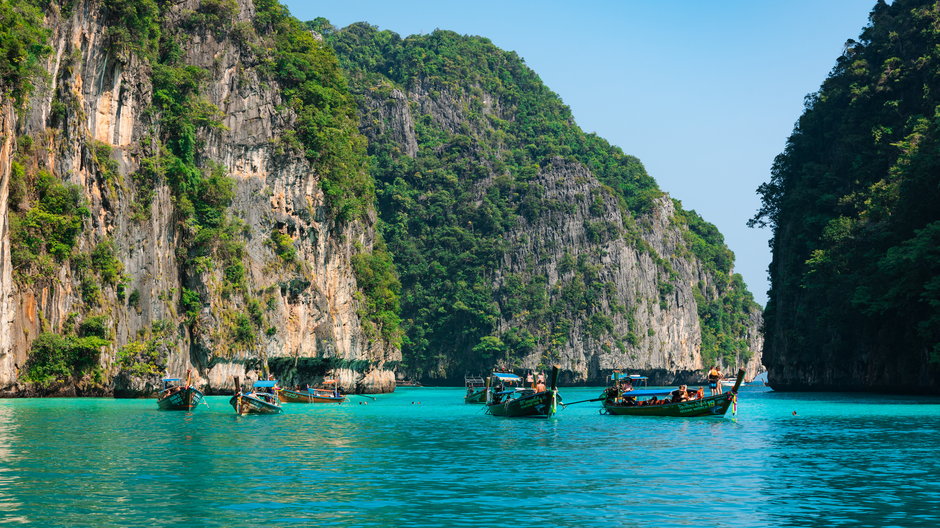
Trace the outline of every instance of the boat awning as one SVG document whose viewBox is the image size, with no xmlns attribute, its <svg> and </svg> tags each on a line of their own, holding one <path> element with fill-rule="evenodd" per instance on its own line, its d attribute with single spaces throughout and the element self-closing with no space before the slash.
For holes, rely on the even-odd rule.
<svg viewBox="0 0 940 528">
<path fill-rule="evenodd" d="M 651 396 L 670 395 L 673 391 L 669 389 L 642 389 L 640 390 L 636 390 L 623 392 L 621 396 L 628 397 L 638 397 Z"/>
<path fill-rule="evenodd" d="M 521 379 L 520 377 L 514 374 L 508 373 L 495 373 L 495 372 L 491 375 L 497 378 L 501 381 L 520 381 Z"/>
<path fill-rule="evenodd" d="M 181 381 L 181 379 L 179 378 L 165 378 L 161 380 L 164 382 L 170 382 Z"/>
<path fill-rule="evenodd" d="M 253 387 L 264 388 L 268 388 L 273 387 L 277 384 L 277 380 L 262 380 L 256 381 L 253 385 Z"/>
</svg>

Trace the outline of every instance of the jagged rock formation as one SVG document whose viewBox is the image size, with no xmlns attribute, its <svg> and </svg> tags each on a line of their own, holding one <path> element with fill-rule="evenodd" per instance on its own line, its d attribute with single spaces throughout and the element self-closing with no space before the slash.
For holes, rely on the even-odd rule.
<svg viewBox="0 0 940 528">
<path fill-rule="evenodd" d="M 937 65 L 940 61 L 940 18 L 936 2 L 929 0 L 898 0 L 890 4 L 878 1 L 859 40 L 850 40 L 818 93 L 806 97 L 806 108 L 781 155 L 775 161 L 770 182 L 760 186 L 764 205 L 753 222 L 773 226 L 771 281 L 766 317 L 765 361 L 769 370 L 769 383 L 776 389 L 940 393 L 940 222 L 940 169 L 938 119 Z"/>
<path fill-rule="evenodd" d="M 406 38 L 359 23 L 339 31 L 322 19 L 307 23 L 333 44 L 359 98 L 362 131 L 368 138 L 385 234 L 403 282 L 402 317 L 405 322 L 404 373 L 429 380 L 458 382 L 466 372 L 481 372 L 497 363 L 530 369 L 560 363 L 565 382 L 599 382 L 613 369 L 624 368 L 652 375 L 654 382 L 700 381 L 707 362 L 718 361 L 728 370 L 746 366 L 750 378 L 761 370 L 761 312 L 731 269 L 733 257 L 714 228 L 658 190 L 638 161 L 575 126 L 568 110 L 515 55 L 498 49 L 486 40 L 443 31 Z"/>
<path fill-rule="evenodd" d="M 287 80 L 268 64 L 290 21 L 276 3 L 183 1 L 159 8 L 153 3 L 98 2 L 78 0 L 65 12 L 52 2 L 44 13 L 49 48 L 38 63 L 44 72 L 28 99 L 0 98 L 0 362 L 0 392 L 8 394 L 148 394 L 162 374 L 181 375 L 191 368 L 198 384 L 211 393 L 231 391 L 234 376 L 257 378 L 270 371 L 288 382 L 312 382 L 314 376 L 337 376 L 345 390 L 388 391 L 394 388 L 393 370 L 400 356 L 397 344 L 364 321 L 363 298 L 352 263 L 358 254 L 369 254 L 375 242 L 374 214 L 367 191 L 359 214 L 337 212 L 323 182 L 343 186 L 345 176 L 327 165 L 329 146 L 304 139 L 320 131 L 301 123 L 304 114 L 284 98 Z M 306 42 L 307 50 L 291 49 L 294 58 L 307 52 L 323 91 L 342 100 L 341 78 L 332 79 L 330 51 Z M 331 132 L 348 146 L 362 141 L 343 129 L 343 109 L 335 104 Z M 364 158 L 353 149 L 345 169 L 352 175 Z M 50 228 L 75 222 L 75 232 Z M 330 112 L 309 105 L 304 110 Z"/>
</svg>

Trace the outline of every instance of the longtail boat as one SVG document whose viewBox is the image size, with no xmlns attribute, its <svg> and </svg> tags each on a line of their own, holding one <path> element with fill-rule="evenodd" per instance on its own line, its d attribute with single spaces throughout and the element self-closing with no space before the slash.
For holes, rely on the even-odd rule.
<svg viewBox="0 0 940 528">
<path fill-rule="evenodd" d="M 278 414 L 283 412 L 275 392 L 277 393 L 276 380 L 266 381 L 258 381 L 254 383 L 252 391 L 246 392 L 242 392 L 238 378 L 235 378 L 236 386 L 236 393 L 229 401 L 238 415 L 253 414 Z M 274 392 L 267 392 L 269 390 Z"/>
<path fill-rule="evenodd" d="M 487 399 L 487 390 L 485 380 L 479 376 L 465 376 L 465 380 L 466 394 L 464 400 L 466 404 L 485 404 Z"/>
<path fill-rule="evenodd" d="M 278 391 L 278 397 L 281 402 L 286 403 L 343 403 L 348 399 L 339 392 L 337 380 L 326 380 L 323 384 L 333 384 L 334 388 L 309 388 L 298 390 L 282 389 Z"/>
<path fill-rule="evenodd" d="M 741 370 L 738 375 L 737 381 L 731 390 L 725 393 L 683 401 L 674 402 L 665 400 L 661 403 L 647 404 L 652 399 L 640 399 L 672 394 L 673 391 L 667 390 L 645 389 L 628 391 L 610 390 L 605 391 L 603 406 L 605 414 L 620 415 L 686 417 L 715 416 L 723 416 L 736 400 L 739 388 L 745 372 Z"/>
<path fill-rule="evenodd" d="M 157 401 L 159 410 L 179 410 L 190 411 L 196 408 L 200 403 L 204 397 L 203 393 L 190 384 L 190 378 L 188 374 L 185 386 L 180 384 L 181 378 L 164 378 L 162 381 L 163 385 Z"/>
<path fill-rule="evenodd" d="M 518 417 L 551 417 L 557 410 L 558 398 L 557 386 L 558 366 L 553 366 L 550 380 L 550 389 L 539 391 L 533 388 L 512 388 L 508 390 L 495 390 L 488 391 L 488 398 L 486 412 L 495 416 Z M 494 379 L 501 381 L 500 376 L 493 376 L 487 380 L 490 382 Z"/>
</svg>

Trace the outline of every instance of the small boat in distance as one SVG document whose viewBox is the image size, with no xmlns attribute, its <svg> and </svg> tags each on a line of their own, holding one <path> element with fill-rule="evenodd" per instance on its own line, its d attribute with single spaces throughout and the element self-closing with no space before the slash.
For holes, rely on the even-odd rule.
<svg viewBox="0 0 940 528">
<path fill-rule="evenodd" d="M 278 390 L 278 397 L 281 403 L 343 403 L 348 399 L 340 393 L 337 379 L 323 381 L 325 385 L 333 384 L 333 388 L 308 388 L 299 390 L 283 389 Z"/>
<path fill-rule="evenodd" d="M 737 382 L 729 392 L 706 397 L 699 397 L 682 401 L 674 401 L 670 399 L 660 400 L 656 397 L 672 395 L 674 391 L 667 389 L 636 389 L 629 391 L 619 391 L 616 384 L 608 388 L 603 395 L 603 406 L 605 414 L 620 415 L 685 417 L 714 416 L 723 416 L 735 401 L 741 382 Z M 745 371 L 741 370 L 738 375 L 737 380 L 743 380 Z"/>
<path fill-rule="evenodd" d="M 550 417 L 556 413 L 559 396 L 557 390 L 558 367 L 553 365 L 549 389 L 544 389 L 544 382 L 540 382 L 542 389 L 522 387 L 514 387 L 506 388 L 504 384 L 514 380 L 522 381 L 519 377 L 513 374 L 501 373 L 494 373 L 488 380 L 488 384 L 495 380 L 497 384 L 493 389 L 487 391 L 488 398 L 486 412 L 495 416 L 518 417 Z"/>
<path fill-rule="evenodd" d="M 253 414 L 278 414 L 284 412 L 276 395 L 277 389 L 277 380 L 259 381 L 255 382 L 253 386 L 254 390 L 242 393 L 239 378 L 235 377 L 236 390 L 236 394 L 229 400 L 238 415 Z"/>
<path fill-rule="evenodd" d="M 465 382 L 466 392 L 464 400 L 468 404 L 485 404 L 487 399 L 487 390 L 485 380 L 479 376 L 465 376 Z"/>
<path fill-rule="evenodd" d="M 190 411 L 196 408 L 200 403 L 204 397 L 203 393 L 190 384 L 190 377 L 188 372 L 185 386 L 180 384 L 181 378 L 164 378 L 162 381 L 162 388 L 157 401 L 159 410 L 179 410 Z"/>
</svg>

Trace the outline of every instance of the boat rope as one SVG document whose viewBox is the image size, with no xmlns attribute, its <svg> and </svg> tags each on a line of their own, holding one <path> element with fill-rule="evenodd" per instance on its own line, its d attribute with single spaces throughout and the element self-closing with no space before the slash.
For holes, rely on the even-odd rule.
<svg viewBox="0 0 940 528">
<path fill-rule="evenodd" d="M 736 417 L 737 409 L 737 393 L 733 393 L 732 400 L 732 415 Z"/>
</svg>

